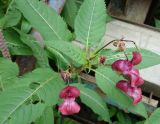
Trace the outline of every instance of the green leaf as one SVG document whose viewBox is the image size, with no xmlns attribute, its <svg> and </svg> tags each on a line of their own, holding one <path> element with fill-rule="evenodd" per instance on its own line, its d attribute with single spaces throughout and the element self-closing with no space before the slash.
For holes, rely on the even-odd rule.
<svg viewBox="0 0 160 124">
<path fill-rule="evenodd" d="M 144 121 L 138 121 L 140 122 L 136 122 L 136 124 L 144 124 L 146 122 Z"/>
<path fill-rule="evenodd" d="M 18 9 L 22 12 L 24 16 L 33 26 L 35 28 L 39 31 L 45 40 L 67 40 L 69 39 L 68 36 L 70 33 L 67 28 L 67 26 L 63 20 L 56 12 L 56 11 L 46 5 L 44 2 L 36 0 L 17 0 L 15 1 Z"/>
<path fill-rule="evenodd" d="M 39 100 L 44 102 L 47 106 L 50 105 L 54 105 L 58 103 L 58 95 L 60 91 L 63 87 L 63 83 L 64 83 L 61 79 L 60 81 L 59 75 L 49 69 L 44 69 L 44 68 L 42 69 L 37 69 L 31 73 L 29 73 L 20 78 L 14 86 L 14 87 L 11 88 L 0 93 L 0 116 L 0 124 L 1 124 L 5 123 L 8 119 L 10 117 L 22 106 L 29 100 L 34 96 L 39 98 Z"/>
<path fill-rule="evenodd" d="M 131 119 L 128 115 L 123 113 L 120 111 L 117 113 L 117 119 L 118 117 L 119 124 L 125 124 L 127 121 L 127 124 L 132 124 Z"/>
<path fill-rule="evenodd" d="M 116 114 L 118 110 L 118 109 L 113 106 L 110 106 L 109 109 L 110 118 L 116 115 Z"/>
<path fill-rule="evenodd" d="M 114 102 L 114 106 L 115 105 L 124 110 L 127 110 L 138 115 L 140 115 L 144 117 L 147 117 L 147 114 L 144 106 L 143 103 L 139 103 L 135 106 L 132 105 L 132 101 L 131 98 L 124 93 L 118 89 L 116 88 L 116 84 L 118 81 L 123 79 L 122 76 L 120 76 L 114 71 L 110 68 L 109 67 L 101 66 L 95 71 L 96 73 L 96 83 L 101 90 L 107 95 L 108 99 L 113 100 L 109 102 L 115 101 Z"/>
<path fill-rule="evenodd" d="M 54 124 L 54 120 L 53 109 L 51 106 L 47 106 L 49 107 L 46 107 L 41 117 L 37 120 L 35 124 Z"/>
<path fill-rule="evenodd" d="M 31 92 L 31 90 L 28 90 L 30 89 L 23 87 L 18 88 L 14 89 L 6 90 L 0 94 L 0 111 L 1 109 L 0 114 L 0 124 L 4 124 L 4 122 L 6 122 L 11 115 L 22 105 L 23 105 L 26 99 L 27 99 Z"/>
<path fill-rule="evenodd" d="M 24 105 L 22 106 L 18 109 L 17 110 L 13 115 L 9 117 L 9 118 L 6 122 L 5 124 L 30 124 L 30 123 L 35 121 L 37 118 L 41 116 L 44 110 L 46 105 L 41 103 L 36 103 L 38 104 L 34 104 Z M 50 123 L 45 123 L 48 124 Z"/>
<path fill-rule="evenodd" d="M 4 37 L 6 41 L 6 43 L 9 49 L 11 54 L 14 55 L 32 55 L 32 50 L 21 41 L 20 38 L 19 34 L 14 30 L 9 28 L 9 29 L 4 30 Z"/>
<path fill-rule="evenodd" d="M 61 41 L 46 41 L 47 47 L 47 48 L 51 49 L 55 49 L 60 52 L 64 55 L 71 59 L 71 60 L 70 62 L 74 65 L 80 66 L 84 64 L 85 64 L 85 60 L 84 58 L 85 52 L 77 46 L 69 42 Z"/>
<path fill-rule="evenodd" d="M 114 19 L 107 13 L 109 12 L 106 12 L 107 17 L 106 22 L 107 23 L 108 23 Z"/>
<path fill-rule="evenodd" d="M 96 45 L 96 43 L 100 41 L 105 32 L 106 26 L 106 12 L 104 0 L 85 0 L 81 6 L 78 14 L 75 21 L 75 31 L 77 39 L 81 41 L 84 45 L 85 44 L 87 49 L 92 45 Z"/>
<path fill-rule="evenodd" d="M 110 122 L 110 118 L 108 109 L 106 104 L 98 94 L 94 91 L 88 88 L 87 88 L 83 85 L 78 84 L 76 85 L 79 90 L 80 88 L 80 97 L 81 101 L 89 107 L 96 113 L 105 121 Z"/>
<path fill-rule="evenodd" d="M 0 90 L 6 90 L 6 89 L 8 85 L 12 85 L 14 83 L 14 79 L 18 76 L 18 71 L 19 73 L 18 66 L 17 67 L 16 63 L 12 63 L 10 60 L 2 58 L 0 58 Z"/>
<path fill-rule="evenodd" d="M 136 68 L 141 69 L 149 67 L 156 65 L 160 63 L 160 55 L 149 50 L 144 49 L 140 49 L 140 52 L 142 56 L 142 61 L 138 66 L 137 64 Z M 126 59 L 124 54 L 125 53 L 121 52 L 115 50 L 108 49 L 104 50 L 103 50 L 101 54 L 105 56 L 106 56 L 107 60 L 106 59 L 106 64 L 111 64 L 115 61 L 119 59 Z M 128 48 L 127 50 L 126 48 L 126 53 L 129 59 L 131 60 L 132 56 L 132 52 L 137 50 L 134 48 Z"/>
<path fill-rule="evenodd" d="M 126 122 L 125 118 L 122 112 L 119 111 L 117 114 L 117 118 L 119 122 L 119 124 L 125 124 Z M 127 123 L 128 123 L 128 122 L 127 121 Z"/>
<path fill-rule="evenodd" d="M 4 17 L 0 19 L 0 28 L 4 28 L 11 27 L 17 25 L 21 18 L 21 14 L 18 10 L 13 7 L 15 7 L 13 3 L 14 2 L 11 2 Z"/>
<path fill-rule="evenodd" d="M 30 23 L 25 19 L 23 19 L 22 22 L 21 27 L 21 31 L 25 33 L 28 33 L 31 29 L 32 27 Z"/>
<path fill-rule="evenodd" d="M 138 66 L 137 64 L 136 68 L 141 69 L 153 66 L 159 64 L 160 64 L 160 54 L 155 53 L 151 51 L 145 49 L 141 49 L 141 51 L 140 51 L 142 55 L 142 61 Z"/>
<path fill-rule="evenodd" d="M 46 52 L 44 50 L 40 45 L 37 40 L 36 42 L 35 39 L 30 35 L 28 35 L 24 33 L 17 29 L 18 33 L 19 32 L 22 42 L 31 48 L 34 56 L 36 57 L 38 66 L 41 67 L 49 67 L 49 64 Z"/>
<path fill-rule="evenodd" d="M 62 14 L 64 18 L 69 25 L 70 26 L 73 28 L 74 28 L 74 22 L 77 14 L 78 8 L 76 2 L 76 0 L 67 0 L 63 9 L 63 10 Z"/>
<path fill-rule="evenodd" d="M 157 109 L 156 109 L 146 121 L 144 124 L 159 124 L 160 120 L 160 108 L 159 108 Z"/>
<path fill-rule="evenodd" d="M 50 47 L 46 47 L 46 51 L 49 58 L 56 61 L 56 64 L 59 70 L 60 69 L 64 70 L 68 69 L 68 68 L 70 65 L 69 61 L 59 52 L 57 50 Z"/>
<path fill-rule="evenodd" d="M 158 28 L 160 28 L 160 20 L 159 19 L 155 19 L 155 26 Z"/>
<path fill-rule="evenodd" d="M 64 119 L 63 117 L 63 120 L 60 120 L 62 118 L 57 119 L 57 120 L 56 124 L 57 124 L 61 123 L 61 122 L 62 121 L 62 123 L 62 124 L 81 124 L 81 123 L 71 118 L 69 118 L 65 117 Z"/>
<path fill-rule="evenodd" d="M 24 83 L 22 84 L 30 87 L 34 90 L 36 90 L 33 92 L 37 92 L 34 94 L 37 94 L 39 98 L 41 98 L 42 101 L 46 101 L 44 102 L 49 105 L 55 105 L 58 101 L 60 89 L 61 91 L 62 87 L 63 89 L 64 83 L 62 79 L 60 79 L 60 75 L 59 75 L 51 70 L 51 69 L 50 69 L 41 68 L 37 69 L 32 72 L 25 75 L 21 78 L 19 82 Z"/>
<path fill-rule="evenodd" d="M 0 20 L 4 15 L 4 6 L 1 0 L 0 2 Z M 0 26 L 1 28 L 1 23 Z"/>
</svg>

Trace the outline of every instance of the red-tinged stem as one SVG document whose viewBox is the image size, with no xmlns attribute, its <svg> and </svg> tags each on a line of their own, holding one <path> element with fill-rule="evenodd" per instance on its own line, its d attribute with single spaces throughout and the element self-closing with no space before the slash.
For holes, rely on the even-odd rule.
<svg viewBox="0 0 160 124">
<path fill-rule="evenodd" d="M 9 52 L 9 48 L 8 50 L 6 43 L 5 42 L 4 36 L 2 31 L 0 29 L 0 50 L 2 53 L 3 57 L 4 57 L 11 60 L 11 56 Z"/>
</svg>

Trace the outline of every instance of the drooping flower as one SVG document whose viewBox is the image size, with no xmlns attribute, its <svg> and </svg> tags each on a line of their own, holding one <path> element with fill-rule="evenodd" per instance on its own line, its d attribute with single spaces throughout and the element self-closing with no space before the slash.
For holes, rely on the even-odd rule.
<svg viewBox="0 0 160 124">
<path fill-rule="evenodd" d="M 138 88 L 138 86 L 142 85 L 144 82 L 144 80 L 140 77 L 139 70 L 134 68 L 134 64 L 135 65 L 139 64 L 142 60 L 142 58 L 141 54 L 137 52 L 133 52 L 133 56 L 131 60 L 125 59 L 127 60 L 119 60 L 115 61 L 112 65 L 112 69 L 129 78 L 129 81 L 123 80 L 121 80 L 115 85 L 129 96 L 133 98 L 133 105 L 135 105 L 139 102 L 141 101 L 142 97 L 142 93 L 141 88 Z"/>
<path fill-rule="evenodd" d="M 133 56 L 131 62 L 133 65 L 137 65 L 142 61 L 142 57 L 140 53 L 138 52 L 133 52 Z"/>
<path fill-rule="evenodd" d="M 143 79 L 140 77 L 139 70 L 135 69 L 134 66 L 135 65 L 139 64 L 140 63 L 142 59 L 140 53 L 136 52 L 133 52 L 133 57 L 130 62 L 130 60 L 119 60 L 115 61 L 112 65 L 112 69 L 120 73 L 121 74 L 125 75 L 123 76 L 127 76 L 129 77 L 131 82 L 131 86 L 134 87 L 141 85 L 144 83 Z"/>
<path fill-rule="evenodd" d="M 73 86 L 68 86 L 63 89 L 62 90 L 59 95 L 60 98 L 64 99 L 64 101 L 59 107 L 59 111 L 64 115 L 71 115 L 79 112 L 80 110 L 80 106 L 75 102 L 75 98 L 79 96 L 80 94 L 80 92 L 78 88 Z"/>
<path fill-rule="evenodd" d="M 68 98 L 74 97 L 75 98 L 79 96 L 80 94 L 80 92 L 78 88 L 73 86 L 69 86 L 65 87 L 63 90 L 62 88 L 62 92 L 61 90 L 59 97 L 60 95 L 60 98 L 65 98 L 63 99 Z"/>
<path fill-rule="evenodd" d="M 100 56 L 99 61 L 100 64 L 104 64 L 106 60 L 106 57 L 104 56 Z"/>
<path fill-rule="evenodd" d="M 125 80 L 121 80 L 116 84 L 116 88 L 117 87 L 127 94 L 129 96 L 133 98 L 133 105 L 135 105 L 142 100 L 142 93 L 141 88 L 133 87 L 131 87 L 130 82 L 128 82 Z"/>
<path fill-rule="evenodd" d="M 64 115 L 71 115 L 79 112 L 80 110 L 80 106 L 75 102 L 75 98 L 66 98 L 68 99 L 64 99 L 64 101 L 59 107 L 59 111 Z"/>
<path fill-rule="evenodd" d="M 119 60 L 115 61 L 112 65 L 112 69 L 123 74 L 127 73 L 129 71 L 133 68 L 133 66 L 131 62 L 127 60 Z"/>
</svg>

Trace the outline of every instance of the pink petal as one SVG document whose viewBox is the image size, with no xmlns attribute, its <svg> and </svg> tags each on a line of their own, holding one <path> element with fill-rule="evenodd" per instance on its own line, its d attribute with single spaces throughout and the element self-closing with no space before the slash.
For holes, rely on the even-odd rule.
<svg viewBox="0 0 160 124">
<path fill-rule="evenodd" d="M 139 70 L 132 68 L 131 71 L 127 72 L 125 72 L 125 76 L 126 75 L 130 77 L 131 85 L 132 87 L 136 87 L 142 85 L 144 82 L 142 78 L 141 78 L 139 74 Z"/>
<path fill-rule="evenodd" d="M 130 77 L 131 85 L 133 87 L 139 86 L 138 85 L 138 81 L 140 77 L 139 75 L 139 71 L 136 69 L 132 69 L 131 71 L 127 72 L 125 72 L 125 76 L 126 75 Z"/>
<path fill-rule="evenodd" d="M 140 77 L 138 81 L 138 84 L 135 85 L 139 86 L 144 84 L 144 80 Z"/>
<path fill-rule="evenodd" d="M 119 60 L 115 61 L 112 65 L 112 69 L 121 73 L 127 72 L 131 70 L 133 66 L 131 62 L 127 60 Z"/>
<path fill-rule="evenodd" d="M 75 98 L 67 98 L 69 99 L 65 99 L 63 103 L 59 106 L 59 111 L 64 115 L 71 115 L 79 112 L 80 110 L 80 106 L 75 102 Z"/>
<path fill-rule="evenodd" d="M 129 82 L 128 82 L 125 80 L 121 80 L 116 84 L 116 88 L 117 87 L 123 91 L 126 92 L 128 92 Z"/>
<path fill-rule="evenodd" d="M 116 88 L 117 87 L 127 94 L 129 96 L 133 98 L 133 105 L 135 105 L 139 102 L 141 101 L 142 97 L 142 92 L 140 88 L 135 87 L 131 87 L 130 83 L 124 80 L 121 80 L 116 84 Z"/>
<path fill-rule="evenodd" d="M 60 98 L 65 98 L 78 97 L 80 94 L 80 92 L 78 88 L 73 86 L 68 86 L 63 89 L 62 90 L 60 93 Z"/>
<path fill-rule="evenodd" d="M 134 101 L 133 99 L 133 105 L 135 105 L 142 100 L 142 93 L 141 88 L 138 88 L 137 87 L 129 89 L 128 93 L 127 94 L 132 97 L 133 97 Z"/>
<path fill-rule="evenodd" d="M 138 52 L 133 52 L 133 57 L 131 61 L 131 62 L 133 65 L 137 65 L 142 61 L 142 57 L 140 53 Z"/>
</svg>

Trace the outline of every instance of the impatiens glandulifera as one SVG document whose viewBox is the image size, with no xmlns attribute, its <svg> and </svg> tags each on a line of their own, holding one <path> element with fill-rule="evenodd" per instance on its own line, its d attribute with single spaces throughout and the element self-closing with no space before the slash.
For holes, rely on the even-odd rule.
<svg viewBox="0 0 160 124">
<path fill-rule="evenodd" d="M 140 100 L 141 102 L 142 97 L 142 93 L 140 88 L 136 88 L 139 86 L 143 84 L 144 82 L 144 80 L 140 77 L 139 70 L 134 68 L 134 64 L 135 65 L 139 64 L 142 60 L 142 58 L 141 54 L 137 52 L 133 52 L 133 56 L 131 60 L 126 59 L 124 60 L 119 60 L 115 61 L 112 65 L 112 69 L 116 71 L 125 76 L 129 77 L 129 81 L 128 82 L 123 80 L 119 81 L 116 86 L 128 95 L 132 97 L 133 97 L 134 101 L 133 100 L 133 105 L 136 105 Z"/>
<path fill-rule="evenodd" d="M 125 80 L 121 80 L 116 84 L 116 88 L 117 87 L 127 94 L 129 96 L 133 98 L 133 105 L 135 105 L 142 100 L 142 93 L 141 88 L 133 87 L 131 87 L 130 82 L 128 82 Z"/>
<path fill-rule="evenodd" d="M 79 96 L 80 94 L 80 93 L 79 89 L 73 86 L 68 86 L 63 89 L 62 90 L 59 95 L 60 98 L 64 99 L 64 102 L 60 105 L 59 106 L 59 111 L 64 115 L 71 115 L 79 112 L 80 110 L 80 106 L 75 102 L 75 98 Z"/>
</svg>

